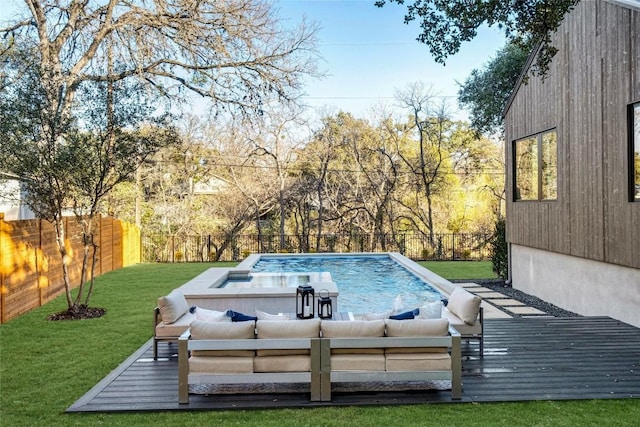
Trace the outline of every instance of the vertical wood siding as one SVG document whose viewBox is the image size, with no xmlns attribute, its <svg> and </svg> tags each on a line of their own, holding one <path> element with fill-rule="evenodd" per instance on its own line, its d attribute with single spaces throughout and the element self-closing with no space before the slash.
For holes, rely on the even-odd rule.
<svg viewBox="0 0 640 427">
<path fill-rule="evenodd" d="M 52 224 L 42 220 L 5 221 L 0 213 L 0 324 L 50 301 L 64 292 L 62 265 L 55 238 L 55 231 Z M 109 217 L 98 219 L 96 234 L 99 247 L 96 276 L 140 261 L 140 234 L 137 228 Z M 76 288 L 79 284 L 83 252 L 83 247 L 80 238 L 80 228 L 73 217 L 65 218 L 66 233 L 68 240 L 70 258 L 69 271 L 71 283 Z"/>
<path fill-rule="evenodd" d="M 507 140 L 507 188 L 508 192 L 507 215 L 507 240 L 512 243 L 595 260 L 640 268 L 640 203 L 628 201 L 628 142 L 627 105 L 640 100 L 640 10 L 605 1 L 583 1 L 568 15 L 554 36 L 554 42 L 559 50 L 544 81 L 532 75 L 528 83 L 518 89 L 505 116 L 505 133 Z M 551 202 L 513 202 L 513 141 L 554 127 L 558 134 L 558 200 Z"/>
</svg>

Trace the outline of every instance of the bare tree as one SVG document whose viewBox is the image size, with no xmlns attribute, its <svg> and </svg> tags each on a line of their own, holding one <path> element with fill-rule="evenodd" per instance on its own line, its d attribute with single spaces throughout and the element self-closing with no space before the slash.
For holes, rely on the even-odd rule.
<svg viewBox="0 0 640 427">
<path fill-rule="evenodd" d="M 25 0 L 28 17 L 0 30 L 0 34 L 10 43 L 0 51 L 2 62 L 2 98 L 20 101 L 16 123 L 29 121 L 29 125 L 15 125 L 21 132 L 11 133 L 11 126 L 2 126 L 3 152 L 9 147 L 17 148 L 9 160 L 3 154 L 0 166 L 28 178 L 26 184 L 35 211 L 54 223 L 58 245 L 64 268 L 67 255 L 65 230 L 61 219 L 64 208 L 76 204 L 86 187 L 74 187 L 83 175 L 81 170 L 69 167 L 72 153 L 65 151 L 77 135 L 76 150 L 96 146 L 95 158 L 109 174 L 115 165 L 109 156 L 114 152 L 114 134 L 123 135 L 122 142 L 126 142 L 127 136 L 112 120 L 114 109 L 107 106 L 98 131 L 107 130 L 98 146 L 89 143 L 96 135 L 80 136 L 85 122 L 78 120 L 78 95 L 100 86 L 108 95 L 116 82 L 143 88 L 147 91 L 143 97 L 129 100 L 134 103 L 151 105 L 159 111 L 169 111 L 172 103 L 184 101 L 189 92 L 209 99 L 217 111 L 238 110 L 244 113 L 260 113 L 265 100 L 274 98 L 287 102 L 297 102 L 302 77 L 315 72 L 314 35 L 317 27 L 303 23 L 296 29 L 282 29 L 270 4 L 259 0 L 196 1 L 180 0 L 152 1 L 104 0 L 100 1 L 72 0 Z M 33 156 L 23 156 L 19 149 L 21 142 L 17 136 L 30 140 Z M 102 198 L 111 186 L 92 180 L 97 186 L 93 194 Z M 70 283 L 65 269 L 65 286 L 70 310 L 75 304 L 70 297 Z M 98 207 L 99 199 L 89 205 Z M 28 100 L 20 98 L 20 94 L 26 94 Z M 152 95 L 155 103 L 147 103 Z"/>
<path fill-rule="evenodd" d="M 306 124 L 298 110 L 279 108 L 275 106 L 267 110 L 255 128 L 251 128 L 249 140 L 253 147 L 249 156 L 256 156 L 264 159 L 264 172 L 262 181 L 263 185 L 266 179 L 270 178 L 273 172 L 273 177 L 277 182 L 277 196 L 280 248 L 286 248 L 285 235 L 286 221 L 289 213 L 287 208 L 289 204 L 288 195 L 293 176 L 291 169 L 296 161 L 296 156 L 304 141 L 298 130 Z"/>
<path fill-rule="evenodd" d="M 422 221 L 428 230 L 430 245 L 434 244 L 433 198 L 437 187 L 438 181 L 442 178 L 441 169 L 445 160 L 448 156 L 446 145 L 448 140 L 447 127 L 449 120 L 446 113 L 446 105 L 444 101 L 437 103 L 437 96 L 421 82 L 416 82 L 409 85 L 405 89 L 396 91 L 396 97 L 402 107 L 410 111 L 411 119 L 409 126 L 416 131 L 418 142 L 418 149 L 417 158 L 413 159 L 406 155 L 401 156 L 404 162 L 418 181 L 417 186 L 422 189 L 427 202 L 427 209 L 426 216 Z M 414 213 L 418 218 L 422 217 L 419 210 Z"/>
</svg>

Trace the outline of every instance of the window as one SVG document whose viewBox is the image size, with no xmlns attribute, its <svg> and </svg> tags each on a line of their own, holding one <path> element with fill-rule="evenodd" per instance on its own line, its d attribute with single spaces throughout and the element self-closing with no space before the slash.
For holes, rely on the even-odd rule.
<svg viewBox="0 0 640 427">
<path fill-rule="evenodd" d="M 629 122 L 629 178 L 630 183 L 629 187 L 630 201 L 640 201 L 640 102 L 629 105 L 629 112 L 628 116 Z"/>
<path fill-rule="evenodd" d="M 514 141 L 514 201 L 522 201 L 557 200 L 557 134 L 556 130 L 552 130 Z"/>
</svg>

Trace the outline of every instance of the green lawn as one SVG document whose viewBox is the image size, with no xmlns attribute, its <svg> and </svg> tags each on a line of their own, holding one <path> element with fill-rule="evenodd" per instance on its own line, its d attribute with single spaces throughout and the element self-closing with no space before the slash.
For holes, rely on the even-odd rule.
<svg viewBox="0 0 640 427">
<path fill-rule="evenodd" d="M 449 280 L 458 279 L 494 279 L 498 276 L 492 271 L 492 265 L 490 261 L 422 261 L 418 263 L 442 277 Z"/>
<path fill-rule="evenodd" d="M 0 426 L 55 426 L 88 425 L 133 426 L 237 425 L 250 426 L 394 426 L 398 425 L 485 426 L 599 426 L 604 425 L 635 426 L 640 418 L 640 406 L 636 400 L 574 401 L 486 404 L 445 404 L 277 410 L 259 410 L 94 414 L 63 414 L 66 409 L 152 336 L 152 311 L 157 298 L 208 268 L 213 264 L 144 264 L 130 267 L 98 277 L 92 305 L 107 308 L 104 318 L 82 321 L 50 322 L 45 320 L 48 314 L 64 309 L 65 300 L 63 296 L 48 304 L 0 326 Z M 454 271 L 465 270 L 464 263 L 455 263 Z"/>
</svg>

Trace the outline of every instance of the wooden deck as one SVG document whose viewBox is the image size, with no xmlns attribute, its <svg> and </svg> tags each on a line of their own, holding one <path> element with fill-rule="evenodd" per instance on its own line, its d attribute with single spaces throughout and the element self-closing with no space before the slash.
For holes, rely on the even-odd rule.
<svg viewBox="0 0 640 427">
<path fill-rule="evenodd" d="M 640 398 L 640 329 L 606 317 L 554 318 L 538 318 L 493 319 L 485 321 L 485 357 L 479 358 L 477 343 L 463 343 L 463 393 L 461 402 L 498 402 L 540 400 Z M 450 400 L 450 391 L 372 392 L 333 393 L 333 402 L 310 402 L 308 393 L 268 393 L 219 395 L 213 396 L 191 395 L 189 405 L 178 405 L 176 345 L 160 344 L 160 360 L 154 362 L 150 340 L 113 372 L 69 408 L 66 412 L 93 412 L 230 409 L 395 404 L 422 403 L 458 403 Z"/>
</svg>

